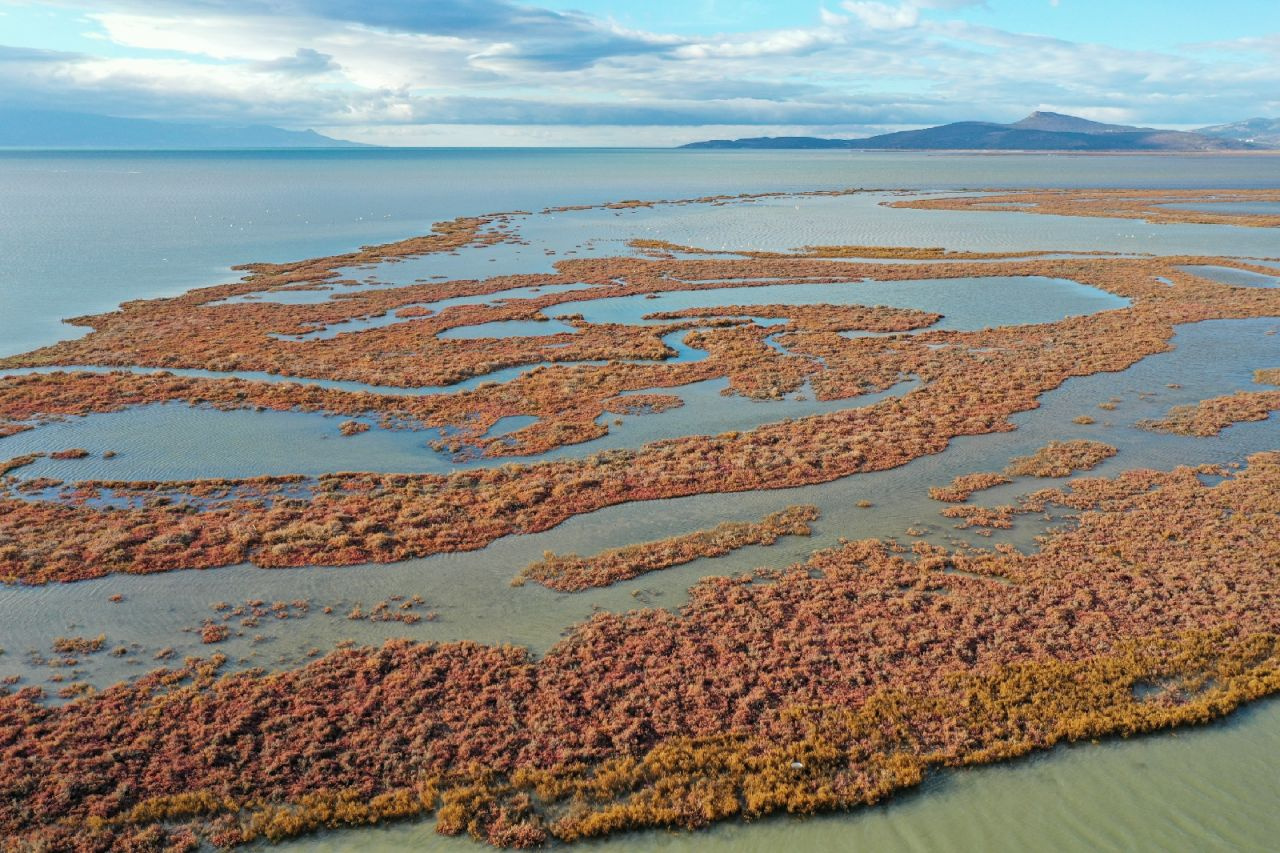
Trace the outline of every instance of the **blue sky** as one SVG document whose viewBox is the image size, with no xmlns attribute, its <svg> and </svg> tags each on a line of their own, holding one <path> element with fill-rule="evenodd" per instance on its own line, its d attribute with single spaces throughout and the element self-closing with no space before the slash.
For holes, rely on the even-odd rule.
<svg viewBox="0 0 1280 853">
<path fill-rule="evenodd" d="M 540 3 L 474 0 L 0 0 L 0 106 L 35 106 L 197 122 L 266 123 L 384 144 L 579 145 L 673 144 L 707 137 L 792 134 L 854 136 L 963 119 L 1015 120 L 1035 108 L 1070 112 L 1101 120 L 1182 128 L 1280 113 L 1280 2 L 1276 0 L 1140 0 L 827 0 L 823 3 L 708 0 L 544 0 Z"/>
</svg>

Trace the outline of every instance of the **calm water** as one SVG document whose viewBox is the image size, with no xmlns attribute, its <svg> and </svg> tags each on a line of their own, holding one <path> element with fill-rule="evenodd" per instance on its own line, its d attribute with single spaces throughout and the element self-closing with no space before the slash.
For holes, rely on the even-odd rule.
<svg viewBox="0 0 1280 853">
<path fill-rule="evenodd" d="M 22 656 L 70 630 L 140 645 L 140 655 L 92 661 L 84 679 L 102 685 L 147 670 L 153 650 L 172 645 L 180 655 L 207 652 L 191 633 L 218 600 L 311 598 L 315 609 L 307 619 L 271 626 L 265 643 L 233 638 L 223 648 L 239 666 L 291 667 L 343 637 L 371 643 L 407 632 L 420 639 L 520 643 L 542 652 L 595 608 L 678 607 L 698 576 L 789 564 L 843 536 L 903 536 L 913 526 L 933 541 L 1007 542 L 1029 548 L 1044 523 L 1029 518 L 985 541 L 954 530 L 925 490 L 962 473 L 992 469 L 1055 438 L 1098 438 L 1120 449 L 1097 473 L 1233 459 L 1278 446 L 1276 420 L 1234 426 L 1216 440 L 1157 435 L 1132 426 L 1173 406 L 1251 386 L 1253 369 L 1280 364 L 1280 318 L 1181 326 L 1172 351 L 1146 359 L 1125 372 L 1074 379 L 1043 397 L 1040 408 L 1014 416 L 1018 431 L 959 439 L 945 452 L 897 469 L 799 489 L 702 496 L 604 509 L 536 535 L 504 538 L 478 553 L 440 555 L 393 565 L 265 571 L 251 567 L 114 578 L 66 586 L 0 589 L 0 670 L 39 683 L 49 675 Z M 20 352 L 77 333 L 61 319 L 234 278 L 231 264 L 328 254 L 422 232 L 431 222 L 460 215 L 614 200 L 850 187 L 933 190 L 1023 186 L 1280 187 L 1280 158 L 988 156 L 809 152 L 539 151 L 391 151 L 182 154 L 0 154 L 0 354 Z M 1280 831 L 1279 789 L 1271 759 L 1280 743 L 1280 703 L 1268 702 L 1208 730 L 1064 750 L 1009 766 L 942 775 L 890 806 L 812 820 L 732 824 L 693 836 L 647 833 L 600 844 L 612 850 L 1272 849 Z M 950 249 L 1194 253 L 1277 257 L 1280 243 L 1274 230 L 1068 218 L 1010 213 L 889 210 L 887 193 L 836 198 L 785 198 L 721 207 L 694 206 L 522 216 L 515 223 L 529 246 L 499 246 L 352 272 L 383 287 L 430 279 L 548 271 L 556 259 L 625 253 L 628 240 L 643 236 L 726 251 L 834 244 L 943 246 Z M 346 469 L 446 470 L 452 465 L 426 449 L 427 433 L 372 431 L 350 438 L 337 437 L 337 419 L 294 413 L 215 412 L 170 404 L 68 421 L 0 441 L 0 457 L 76 445 L 120 454 L 113 460 L 43 461 L 25 473 L 65 477 L 173 477 Z M 544 549 L 584 553 L 762 515 L 801 501 L 822 508 L 813 535 L 695 563 L 575 596 L 507 583 Z M 939 310 L 944 329 L 1045 320 L 1117 307 L 1122 301 L 1067 281 L 842 284 L 855 301 Z M 573 455 L 683 434 L 721 431 L 868 403 L 875 396 L 820 404 L 808 398 L 765 403 L 721 396 L 722 380 L 675 388 L 687 405 L 660 415 L 626 417 L 602 440 L 552 455 Z M 649 311 L 727 304 L 829 300 L 829 285 L 669 294 L 656 301 L 606 298 L 549 309 L 603 322 L 637 322 Z M 300 840 L 289 847 L 319 850 L 474 849 L 468 841 L 437 839 L 426 826 L 411 825 Z M 441 618 L 409 627 L 342 619 L 349 605 L 417 593 Z M 988 492 L 993 505 L 1045 484 L 1024 479 Z M 397 321 L 382 316 L 331 327 L 324 336 Z M 532 364 L 455 385 L 510 380 Z M 670 338 L 681 361 L 703 354 Z M 334 295 L 322 290 L 296 295 L 304 303 Z M 1261 275 L 1232 282 L 1274 287 Z M 1081 413 L 1098 418 L 1092 426 L 1071 423 Z M 1096 408 L 1111 397 L 1121 401 L 1113 412 Z"/>
<path fill-rule="evenodd" d="M 19 352 L 77 333 L 59 322 L 69 316 L 110 310 L 125 299 L 180 293 L 188 288 L 234 278 L 227 267 L 249 261 L 280 261 L 315 256 L 420 233 L 434 221 L 465 215 L 636 198 L 686 198 L 706 195 L 851 187 L 945 189 L 1058 186 L 1232 188 L 1280 188 L 1280 157 L 1083 157 L 817 152 L 562 151 L 526 150 L 313 151 L 189 153 L 0 153 L 0 355 Z M 926 242 L 906 228 L 896 233 L 904 245 L 941 245 L 966 241 L 962 228 L 946 228 L 931 211 L 903 211 L 910 226 L 929 221 Z M 1170 240 L 1185 229 L 1097 220 L 1084 227 L 1087 236 L 1134 233 L 1133 243 Z M 1046 219 L 1029 215 L 1029 238 L 1043 239 Z M 761 226 L 726 230 L 733 235 L 757 233 Z M 640 211 L 628 220 L 642 222 L 652 214 Z M 874 242 L 854 234 L 842 242 Z M 1006 218 L 1007 228 L 1025 227 Z"/>
</svg>

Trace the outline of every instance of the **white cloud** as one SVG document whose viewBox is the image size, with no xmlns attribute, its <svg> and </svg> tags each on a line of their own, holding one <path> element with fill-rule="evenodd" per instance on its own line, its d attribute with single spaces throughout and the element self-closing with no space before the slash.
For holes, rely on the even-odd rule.
<svg viewBox="0 0 1280 853">
<path fill-rule="evenodd" d="M 853 14 L 865 26 L 874 30 L 893 30 L 909 28 L 917 25 L 920 18 L 919 9 L 914 3 L 903 3 L 895 5 L 874 0 L 847 0 L 841 6 Z"/>
<path fill-rule="evenodd" d="M 947 10 L 986 4 L 984 0 L 902 0 L 896 3 L 882 2 L 878 0 L 844 0 L 841 7 L 851 13 L 865 26 L 873 30 L 883 30 L 887 31 L 905 29 L 917 26 L 922 19 L 921 9 L 942 9 Z"/>
<path fill-rule="evenodd" d="M 439 133 L 455 138 L 466 127 L 521 128 L 541 139 L 555 136 L 536 128 L 595 128 L 595 138 L 623 138 L 626 133 L 605 128 L 641 128 L 655 139 L 707 136 L 709 125 L 737 128 L 897 128 L 972 118 L 1012 121 L 1039 105 L 1125 123 L 1212 123 L 1273 110 L 1280 85 L 1280 36 L 1266 35 L 1166 52 L 1128 50 L 976 25 L 949 12 L 981 4 L 975 0 L 851 0 L 814 9 L 812 25 L 765 30 L 695 34 L 640 31 L 578 13 L 562 13 L 496 0 L 419 0 L 379 3 L 342 0 L 98 0 L 89 15 L 113 49 L 104 57 L 0 47 L 0 101 L 151 117 L 257 121 L 293 127 L 356 127 L 366 134 Z"/>
</svg>

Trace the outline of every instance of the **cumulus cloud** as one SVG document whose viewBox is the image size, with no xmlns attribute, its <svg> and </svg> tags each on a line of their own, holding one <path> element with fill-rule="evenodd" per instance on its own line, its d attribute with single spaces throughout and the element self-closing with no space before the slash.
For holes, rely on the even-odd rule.
<svg viewBox="0 0 1280 853">
<path fill-rule="evenodd" d="M 843 8 L 851 13 L 864 25 L 873 30 L 898 30 L 917 26 L 921 20 L 921 9 L 955 9 L 971 6 L 984 5 L 985 0 L 902 0 L 896 3 L 884 2 L 880 0 L 846 0 L 842 4 Z"/>
<path fill-rule="evenodd" d="M 978 118 L 1010 121 L 1043 104 L 1096 116 L 1123 115 L 1140 123 L 1207 123 L 1261 113 L 1280 90 L 1280 65 L 1272 61 L 1279 36 L 1261 34 L 1231 42 L 1163 52 L 1124 49 L 979 26 L 956 11 L 983 4 L 978 0 L 844 0 L 813 8 L 809 24 L 756 31 L 655 33 L 625 27 L 613 20 L 498 0 L 48 0 L 83 13 L 113 50 L 91 55 L 0 46 L 0 100 L 155 118 L 255 121 L 291 126 L 389 128 L 419 125 L 586 128 L 729 126 L 851 132 Z"/>
</svg>

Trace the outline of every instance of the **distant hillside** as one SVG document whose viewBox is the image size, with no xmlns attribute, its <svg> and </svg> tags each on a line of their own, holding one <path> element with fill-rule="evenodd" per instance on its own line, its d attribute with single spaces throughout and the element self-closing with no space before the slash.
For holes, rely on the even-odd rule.
<svg viewBox="0 0 1280 853">
<path fill-rule="evenodd" d="M 920 150 L 1146 151 L 1212 151 L 1249 150 L 1266 146 L 1230 138 L 1186 132 L 1105 124 L 1059 113 L 1035 112 L 1017 123 L 960 122 L 918 130 L 893 133 L 858 139 L 828 139 L 809 137 L 765 137 L 692 143 L 681 147 L 699 149 L 795 149 Z"/>
<path fill-rule="evenodd" d="M 1200 128 L 1195 132 L 1205 135 L 1247 142 L 1274 147 L 1280 147 L 1280 118 L 1263 118 L 1259 117 L 1233 123 Z"/>
<path fill-rule="evenodd" d="M 686 149 L 847 149 L 857 147 L 853 144 L 862 140 L 835 139 L 812 137 L 751 137 L 732 140 L 720 139 L 689 143 L 678 147 Z"/>
<path fill-rule="evenodd" d="M 1106 124 L 1074 116 L 1053 112 L 1035 111 L 1025 118 L 1008 126 L 1015 129 L 1057 132 L 1094 134 L 1149 131 L 1154 129 L 1125 125 Z"/>
<path fill-rule="evenodd" d="M 113 117 L 86 113 L 0 108 L 0 148 L 141 149 L 319 148 L 366 147 L 361 144 L 330 138 L 312 131 L 291 131 L 265 125 L 231 126 L 186 124 Z"/>
</svg>

